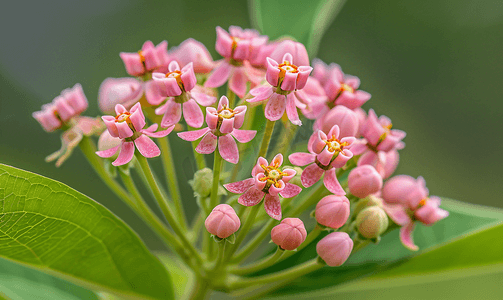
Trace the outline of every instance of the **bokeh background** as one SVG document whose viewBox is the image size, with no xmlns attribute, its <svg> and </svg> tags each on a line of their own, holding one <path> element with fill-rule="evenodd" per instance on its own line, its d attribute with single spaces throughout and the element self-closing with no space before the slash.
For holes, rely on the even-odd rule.
<svg viewBox="0 0 503 300">
<path fill-rule="evenodd" d="M 345 73 L 358 76 L 362 83 L 361 88 L 371 93 L 373 97 L 363 108 L 374 108 L 378 115 L 384 114 L 392 119 L 394 127 L 407 131 L 406 148 L 400 152 L 402 161 L 396 173 L 424 177 L 431 194 L 484 205 L 503 207 L 503 158 L 503 103 L 502 99 L 503 65 L 503 2 L 499 0 L 443 0 L 399 1 L 349 0 L 324 36 L 317 56 L 328 63 L 339 63 Z M 135 1 L 131 0 L 89 1 L 52 0 L 48 1 L 4 1 L 0 12 L 0 162 L 38 173 L 63 182 L 103 204 L 132 226 L 153 249 L 162 248 L 148 228 L 107 189 L 94 173 L 78 149 L 60 168 L 44 162 L 44 157 L 60 148 L 59 134 L 46 134 L 30 115 L 67 88 L 81 82 L 90 104 L 86 115 L 99 116 L 96 99 L 99 85 L 106 77 L 127 77 L 119 55 L 120 51 L 133 52 L 139 50 L 145 40 L 151 40 L 156 44 L 166 39 L 172 47 L 191 37 L 204 43 L 216 59 L 220 58 L 214 49 L 216 25 L 226 28 L 231 25 L 250 27 L 247 2 L 229 0 L 213 1 Z M 185 204 L 186 210 L 195 211 L 195 204 L 186 181 L 192 178 L 192 166 L 185 157 L 189 145 L 176 142 L 177 136 L 171 135 L 172 141 L 179 146 L 173 151 L 187 200 Z M 307 5 L 307 1 L 295 0 L 290 5 Z M 160 159 L 153 159 L 153 164 L 160 163 Z M 296 22 L 296 16 L 292 16 L 291 22 Z M 291 24 L 282 24 L 286 29 Z"/>
</svg>

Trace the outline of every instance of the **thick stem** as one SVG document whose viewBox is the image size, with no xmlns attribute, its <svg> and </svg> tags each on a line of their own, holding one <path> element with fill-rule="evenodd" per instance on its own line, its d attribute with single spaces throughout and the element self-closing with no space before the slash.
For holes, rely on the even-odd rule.
<svg viewBox="0 0 503 300">
<path fill-rule="evenodd" d="M 229 252 L 225 255 L 230 259 L 245 237 L 252 226 L 254 222 L 256 216 L 259 210 L 262 205 L 260 203 L 252 207 L 246 219 L 245 223 L 239 233 L 234 244 L 229 247 Z"/>
<path fill-rule="evenodd" d="M 294 125 L 289 121 L 285 123 L 285 132 L 282 136 L 281 142 L 276 146 L 274 153 L 282 153 L 286 157 L 286 153 L 290 148 L 291 143 L 297 131 L 300 126 Z"/>
<path fill-rule="evenodd" d="M 198 277 L 192 291 L 189 297 L 190 300 L 203 300 L 207 298 L 207 295 L 209 291 L 209 285 L 207 281 L 203 278 Z"/>
<path fill-rule="evenodd" d="M 227 241 L 224 240 L 219 243 L 218 244 L 218 254 L 216 262 L 214 267 L 214 271 L 218 271 L 222 266 L 224 261 L 225 255 L 225 248 Z"/>
<path fill-rule="evenodd" d="M 212 188 L 210 198 L 210 210 L 212 209 L 219 204 L 218 190 L 222 165 L 222 158 L 217 148 L 214 152 L 213 178 L 212 184 Z"/>
<path fill-rule="evenodd" d="M 200 170 L 206 168 L 206 162 L 204 157 L 203 154 L 197 153 L 195 149 L 197 147 L 198 143 L 197 141 L 194 141 L 190 143 L 192 143 L 192 147 L 196 162 L 198 170 Z M 197 130 L 197 128 L 193 128 L 189 126 L 188 127 L 189 131 Z"/>
<path fill-rule="evenodd" d="M 272 135 L 274 129 L 275 121 L 273 121 L 267 120 L 266 125 L 266 126 L 261 144 L 258 156 L 261 157 L 266 157 L 267 152 L 270 142 Z"/>
<path fill-rule="evenodd" d="M 285 252 L 285 250 L 284 250 L 279 247 L 277 247 L 277 249 L 275 253 L 257 262 L 244 267 L 231 270 L 231 272 L 237 275 L 244 275 L 257 272 L 275 264 L 281 257 Z"/>
<path fill-rule="evenodd" d="M 141 155 L 137 150 L 135 155 L 146 178 L 150 187 L 154 194 L 155 198 L 159 205 L 169 224 L 172 228 L 176 235 L 181 239 L 182 243 L 190 252 L 197 261 L 201 263 L 202 259 L 199 253 L 189 241 L 186 235 L 181 229 L 175 220 L 166 200 L 162 196 L 157 183 L 155 180 L 146 158 Z"/>
<path fill-rule="evenodd" d="M 171 149 L 168 137 L 159 138 L 159 142 L 162 154 L 162 160 L 165 174 L 167 181 L 168 186 L 171 197 L 174 203 L 175 213 L 182 228 L 185 232 L 187 228 L 186 221 L 182 201 L 177 178 L 177 173 L 175 167 Z"/>
<path fill-rule="evenodd" d="M 237 289 L 246 287 L 252 285 L 256 285 L 265 284 L 277 281 L 285 280 L 289 280 L 289 281 L 319 269 L 326 265 L 322 262 L 321 262 L 318 257 L 304 263 L 283 271 L 278 272 L 261 276 L 253 277 L 238 281 L 231 284 L 231 289 Z"/>
<path fill-rule="evenodd" d="M 267 224 L 263 226 L 261 230 L 255 236 L 232 258 L 232 262 L 239 262 L 247 258 L 264 240 L 270 232 L 277 222 L 277 220 L 270 218 L 270 219 Z"/>
<path fill-rule="evenodd" d="M 236 95 L 228 86 L 227 93 L 227 97 L 229 101 L 229 108 L 234 108 L 234 106 Z"/>
</svg>

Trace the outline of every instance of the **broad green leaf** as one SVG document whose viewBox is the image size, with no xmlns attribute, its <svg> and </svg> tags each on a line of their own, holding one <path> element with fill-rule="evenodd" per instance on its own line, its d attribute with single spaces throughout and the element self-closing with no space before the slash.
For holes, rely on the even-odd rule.
<svg viewBox="0 0 503 300">
<path fill-rule="evenodd" d="M 173 283 L 175 295 L 175 299 L 182 299 L 184 295 L 186 295 L 191 291 L 189 290 L 195 283 L 195 279 L 192 270 L 185 264 L 172 254 L 168 253 L 158 252 L 160 253 L 155 253 L 156 255 L 168 270 L 171 276 Z"/>
<path fill-rule="evenodd" d="M 314 0 L 310 1 L 296 0 L 278 0 L 274 1 L 264 0 L 249 0 L 250 13 L 253 26 L 258 29 L 264 34 L 268 35 L 271 40 L 287 35 L 292 37 L 305 45 L 311 58 L 316 55 L 321 39 L 324 33 L 340 11 L 346 0 L 333 0 L 329 1 L 323 0 Z"/>
<path fill-rule="evenodd" d="M 64 299 L 67 300 L 87 300 L 100 299 L 92 292 L 69 282 L 33 269 L 21 265 L 4 259 L 0 259 L 0 299 L 24 300 L 25 299 L 50 300 Z"/>
<path fill-rule="evenodd" d="M 325 268 L 294 281 L 285 288 L 276 291 L 273 295 L 284 295 L 318 290 L 326 288 L 325 292 L 337 290 L 338 286 L 352 280 L 374 275 L 369 278 L 369 282 L 363 282 L 361 286 L 368 286 L 370 281 L 374 282 L 379 279 L 386 281 L 396 272 L 394 276 L 398 278 L 407 275 L 420 275 L 430 272 L 446 272 L 453 269 L 456 274 L 461 269 L 482 267 L 495 264 L 494 272 L 499 272 L 496 265 L 503 264 L 503 241 L 495 242 L 503 233 L 503 211 L 496 209 L 466 204 L 453 200 L 443 199 L 442 207 L 450 211 L 450 216 L 431 227 L 417 225 L 414 235 L 415 240 L 422 250 L 417 253 L 411 252 L 402 246 L 398 238 L 398 229 L 383 237 L 379 245 L 370 245 L 360 252 L 351 257 L 343 266 L 336 268 Z M 264 273 L 273 272 L 315 257 L 315 244 L 309 247 L 274 268 L 267 269 Z M 311 293 L 302 293 L 307 297 Z M 381 278 L 379 272 L 383 272 Z"/>
<path fill-rule="evenodd" d="M 129 297 L 164 299 L 173 298 L 172 284 L 168 273 L 158 259 L 151 254 L 143 243 L 129 227 L 104 207 L 91 199 L 65 185 L 42 176 L 0 164 L 0 256 L 96 290 L 103 290 Z"/>
</svg>

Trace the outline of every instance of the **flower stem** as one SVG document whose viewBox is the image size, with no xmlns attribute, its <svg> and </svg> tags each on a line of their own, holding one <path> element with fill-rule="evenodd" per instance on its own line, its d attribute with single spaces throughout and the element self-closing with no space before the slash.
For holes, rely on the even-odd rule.
<svg viewBox="0 0 503 300">
<path fill-rule="evenodd" d="M 297 217 L 303 212 L 316 203 L 320 200 L 322 195 L 326 192 L 326 189 L 322 182 L 319 182 L 317 188 L 312 190 L 309 194 L 308 194 L 302 198 L 297 200 L 297 202 L 302 204 L 297 206 L 292 210 L 286 213 L 290 217 Z"/>
<path fill-rule="evenodd" d="M 177 236 L 181 239 L 182 243 L 190 252 L 196 260 L 200 263 L 203 261 L 199 253 L 194 247 L 188 240 L 186 235 L 181 229 L 175 220 L 166 200 L 162 196 L 157 183 L 155 180 L 146 158 L 141 155 L 138 151 L 135 151 L 135 155 L 145 176 L 147 180 L 149 185 L 153 192 L 156 200 L 160 207 L 168 222 Z"/>
<path fill-rule="evenodd" d="M 290 148 L 291 143 L 297 131 L 300 126 L 295 126 L 289 121 L 283 124 L 285 124 L 285 132 L 283 138 L 282 138 L 280 143 L 277 144 L 273 153 L 282 153 L 286 157 L 286 153 Z"/>
<path fill-rule="evenodd" d="M 227 93 L 227 97 L 229 101 L 229 108 L 234 108 L 234 106 L 236 95 L 228 86 Z"/>
<path fill-rule="evenodd" d="M 262 205 L 258 204 L 256 205 L 251 207 L 251 208 L 245 222 L 236 239 L 235 243 L 228 248 L 229 249 L 227 255 L 228 258 L 231 258 L 234 253 L 244 239 L 254 222 L 256 216 L 259 210 Z"/>
<path fill-rule="evenodd" d="M 245 267 L 239 268 L 230 271 L 233 273 L 237 275 L 244 275 L 257 272 L 258 271 L 262 270 L 270 266 L 271 266 L 278 261 L 285 252 L 285 250 L 281 249 L 278 245 L 276 252 L 268 257 L 265 258 L 260 261 Z"/>
<path fill-rule="evenodd" d="M 243 260 L 251 254 L 264 240 L 270 232 L 277 222 L 277 220 L 270 218 L 270 219 L 267 224 L 263 226 L 261 230 L 255 236 L 232 258 L 232 262 L 239 262 Z"/>
<path fill-rule="evenodd" d="M 181 198 L 181 194 L 179 188 L 177 177 L 177 173 L 175 168 L 168 136 L 159 139 L 159 143 L 161 148 L 163 165 L 171 197 L 174 203 L 175 210 L 175 214 L 178 218 L 179 223 L 183 231 L 187 229 L 185 215 Z"/>
<path fill-rule="evenodd" d="M 212 209 L 219 204 L 218 190 L 219 184 L 220 176 L 222 165 L 222 158 L 217 148 L 214 152 L 213 178 L 212 184 L 212 188 L 210 198 L 210 210 Z"/>
<path fill-rule="evenodd" d="M 207 298 L 207 294 L 209 290 L 209 285 L 207 281 L 203 278 L 198 277 L 189 298 L 191 300 L 203 300 Z"/>
<path fill-rule="evenodd" d="M 274 129 L 275 121 L 273 121 L 267 120 L 265 129 L 264 133 L 259 152 L 258 156 L 261 157 L 266 157 L 267 152 L 272 135 Z"/>
<path fill-rule="evenodd" d="M 204 157 L 203 154 L 197 153 L 195 149 L 197 147 L 198 143 L 197 141 L 194 141 L 190 143 L 192 143 L 192 147 L 193 151 L 196 161 L 198 170 L 200 170 L 206 168 L 206 162 Z M 188 126 L 189 131 L 198 130 L 195 128 L 191 128 L 193 127 Z"/>
<path fill-rule="evenodd" d="M 224 240 L 219 243 L 218 244 L 218 256 L 214 267 L 214 271 L 218 271 L 221 267 L 224 261 L 225 253 L 225 247 L 227 242 Z"/>
<path fill-rule="evenodd" d="M 237 289 L 246 287 L 252 285 L 256 285 L 265 284 L 277 281 L 284 280 L 292 280 L 301 276 L 309 273 L 319 269 L 326 265 L 322 262 L 321 262 L 318 257 L 289 269 L 271 274 L 261 276 L 253 277 L 248 277 L 243 280 L 237 281 L 231 284 L 231 289 Z"/>
</svg>

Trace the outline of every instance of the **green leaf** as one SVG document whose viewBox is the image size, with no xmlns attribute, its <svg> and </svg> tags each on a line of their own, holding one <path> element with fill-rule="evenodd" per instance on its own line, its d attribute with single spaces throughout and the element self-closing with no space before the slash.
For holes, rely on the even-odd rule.
<svg viewBox="0 0 503 300">
<path fill-rule="evenodd" d="M 305 45 L 311 58 L 316 55 L 321 39 L 324 33 L 340 11 L 346 0 L 330 0 L 332 1 L 320 0 L 305 1 L 301 0 L 277 0 L 273 1 L 267 0 L 249 0 L 249 5 L 252 25 L 264 34 L 268 35 L 271 40 L 287 35 L 292 37 Z"/>
<path fill-rule="evenodd" d="M 449 217 L 430 227 L 417 225 L 414 235 L 415 240 L 421 250 L 417 253 L 412 252 L 403 247 L 399 242 L 398 229 L 384 236 L 378 245 L 370 245 L 350 258 L 343 266 L 336 268 L 325 268 L 296 280 L 289 284 L 288 288 L 283 288 L 275 292 L 274 295 L 288 295 L 294 293 L 306 299 L 313 295 L 325 295 L 340 288 L 345 292 L 351 286 L 355 290 L 359 288 L 385 286 L 384 283 L 394 284 L 391 279 L 401 280 L 405 277 L 415 276 L 427 281 L 424 277 L 431 273 L 448 272 L 455 274 L 457 279 L 461 280 L 474 272 L 485 274 L 489 272 L 500 274 L 503 269 L 503 242 L 500 238 L 503 233 L 503 213 L 500 209 L 481 207 L 443 198 L 442 207 L 450 212 Z M 316 256 L 314 244 L 277 266 L 265 271 L 272 272 L 304 261 Z M 356 281 L 347 285 L 349 281 L 366 277 L 369 278 Z"/>
<path fill-rule="evenodd" d="M 174 298 L 170 277 L 160 261 L 151 254 L 143 243 L 129 227 L 105 208 L 91 199 L 65 185 L 42 176 L 0 164 L 0 256 L 95 290 L 103 290 L 125 296 L 161 299 Z"/>
<path fill-rule="evenodd" d="M 58 278 L 4 259 L 0 259 L 0 299 L 24 300 L 25 299 L 50 300 L 60 299 L 73 300 L 88 300 L 99 299 L 93 292 Z"/>
<path fill-rule="evenodd" d="M 181 299 L 189 292 L 188 288 L 192 287 L 195 283 L 194 275 L 191 269 L 185 264 L 176 257 L 171 254 L 167 253 L 160 252 L 155 254 L 161 261 L 164 265 L 169 271 L 173 281 L 175 290 L 175 299 Z"/>
</svg>

